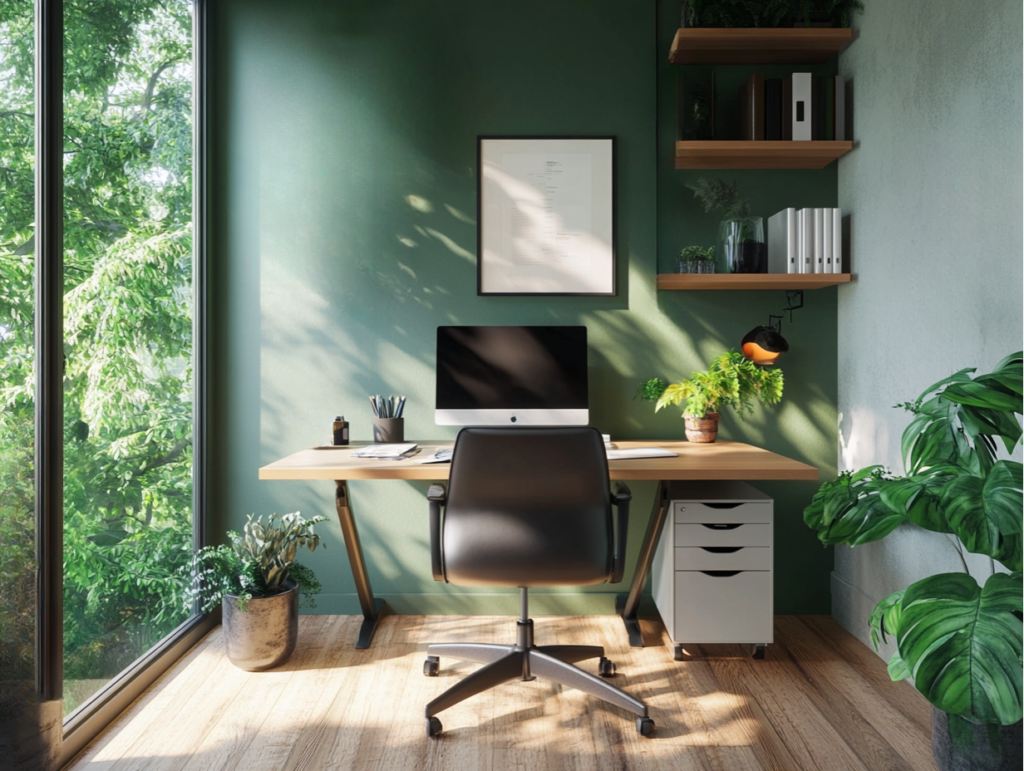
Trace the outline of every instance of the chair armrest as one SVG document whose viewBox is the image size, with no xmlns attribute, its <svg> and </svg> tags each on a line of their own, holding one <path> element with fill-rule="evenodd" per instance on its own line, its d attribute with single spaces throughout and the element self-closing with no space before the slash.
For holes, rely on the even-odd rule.
<svg viewBox="0 0 1024 771">
<path fill-rule="evenodd" d="M 618 482 L 612 495 L 612 502 L 616 508 L 616 536 L 610 583 L 620 583 L 623 577 L 625 562 L 631 492 L 625 484 Z"/>
<path fill-rule="evenodd" d="M 441 531 L 442 507 L 446 501 L 446 490 L 444 486 L 439 484 L 433 484 L 428 489 L 427 496 L 429 503 L 429 526 L 431 561 L 432 574 L 435 581 L 445 581 L 441 548 Z"/>
</svg>

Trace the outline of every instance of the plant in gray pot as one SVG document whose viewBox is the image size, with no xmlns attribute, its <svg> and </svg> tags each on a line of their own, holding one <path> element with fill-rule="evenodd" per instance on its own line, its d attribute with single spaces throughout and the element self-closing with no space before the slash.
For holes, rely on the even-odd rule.
<svg viewBox="0 0 1024 771">
<path fill-rule="evenodd" d="M 888 665 L 893 680 L 909 679 L 933 706 L 933 753 L 940 771 L 1018 771 L 1022 765 L 1022 573 L 1022 463 L 997 457 L 997 439 L 1009 454 L 1021 443 L 1022 431 L 1017 416 L 1022 414 L 1022 352 L 1017 352 L 1001 361 L 991 373 L 972 377 L 975 369 L 965 369 L 927 388 L 915 402 L 900 405 L 915 415 L 901 438 L 906 476 L 893 476 L 879 465 L 843 474 L 822 486 L 804 512 L 804 519 L 824 544 L 859 545 L 881 539 L 903 523 L 954 536 L 950 541 L 960 554 L 965 572 L 932 575 L 879 601 L 869 620 L 873 642 L 891 635 L 897 648 Z M 1007 572 L 993 572 L 981 586 L 968 572 L 962 549 L 997 560 Z"/>
<path fill-rule="evenodd" d="M 191 610 L 194 602 L 199 601 L 202 612 L 209 612 L 221 603 L 223 611 L 223 631 L 228 658 L 237 666 L 248 671 L 261 671 L 285 663 L 297 643 L 299 592 L 303 593 L 302 607 L 316 607 L 311 595 L 320 592 L 321 585 L 311 570 L 295 561 L 298 550 L 304 546 L 312 553 L 319 544 L 319 536 L 314 531 L 314 525 L 327 519 L 323 515 L 306 520 L 299 512 L 282 515 L 275 513 L 266 520 L 249 516 L 242 535 L 228 531 L 230 545 L 202 547 L 194 556 L 184 597 L 186 608 Z"/>
</svg>

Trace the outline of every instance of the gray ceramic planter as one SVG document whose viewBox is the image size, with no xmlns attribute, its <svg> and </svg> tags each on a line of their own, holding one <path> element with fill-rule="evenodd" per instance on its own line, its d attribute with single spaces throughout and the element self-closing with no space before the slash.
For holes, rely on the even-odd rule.
<svg viewBox="0 0 1024 771">
<path fill-rule="evenodd" d="M 249 671 L 261 671 L 280 665 L 290 657 L 296 645 L 298 630 L 298 587 L 292 580 L 286 583 L 287 591 L 275 596 L 249 599 L 245 612 L 239 610 L 237 597 L 227 595 L 222 599 L 223 619 L 223 631 L 227 655 L 230 661 L 240 668 Z"/>
<path fill-rule="evenodd" d="M 932 738 L 933 754 L 939 771 L 1020 771 L 1022 764 L 1022 722 L 1007 726 L 974 723 L 961 717 L 951 715 L 932 706 Z"/>
</svg>

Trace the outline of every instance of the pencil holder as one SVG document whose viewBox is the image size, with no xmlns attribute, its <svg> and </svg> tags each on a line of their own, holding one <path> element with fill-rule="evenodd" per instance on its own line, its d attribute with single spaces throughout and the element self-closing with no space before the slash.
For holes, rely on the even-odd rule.
<svg viewBox="0 0 1024 771">
<path fill-rule="evenodd" d="M 374 443 L 383 444 L 399 443 L 404 442 L 404 418 L 374 418 L 372 422 Z"/>
</svg>

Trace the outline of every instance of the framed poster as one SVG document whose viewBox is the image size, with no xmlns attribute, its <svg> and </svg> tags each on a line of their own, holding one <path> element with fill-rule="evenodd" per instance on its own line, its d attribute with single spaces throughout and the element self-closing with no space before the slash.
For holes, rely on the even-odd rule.
<svg viewBox="0 0 1024 771">
<path fill-rule="evenodd" d="M 614 137 L 485 137 L 478 137 L 478 295 L 584 295 L 615 296 L 615 263 Z"/>
</svg>

